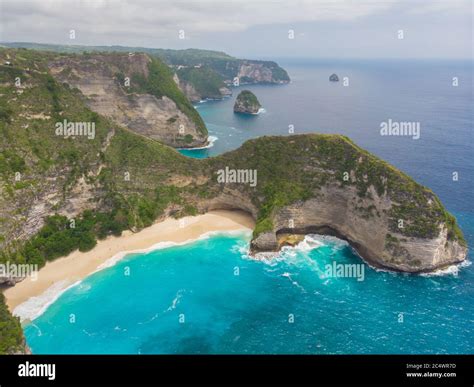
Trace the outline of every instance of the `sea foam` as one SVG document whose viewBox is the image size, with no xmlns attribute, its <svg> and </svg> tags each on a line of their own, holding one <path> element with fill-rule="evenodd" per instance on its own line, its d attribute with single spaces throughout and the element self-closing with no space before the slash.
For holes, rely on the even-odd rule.
<svg viewBox="0 0 474 387">
<path fill-rule="evenodd" d="M 46 309 L 58 299 L 64 292 L 80 283 L 80 281 L 71 284 L 68 280 L 64 280 L 55 283 L 39 296 L 32 297 L 23 303 L 17 306 L 13 311 L 13 315 L 18 316 L 21 322 L 32 321 L 46 311 Z"/>
<path fill-rule="evenodd" d="M 458 276 L 460 270 L 463 268 L 470 266 L 473 263 L 467 259 L 462 262 L 458 264 L 448 266 L 448 267 L 441 269 L 435 271 L 430 273 L 422 273 L 421 276 L 428 277 L 433 277 L 444 276 L 449 275 Z"/>
<path fill-rule="evenodd" d="M 218 139 L 218 137 L 216 136 L 208 136 L 208 144 L 204 146 L 199 147 L 187 148 L 176 148 L 179 150 L 197 150 L 208 149 L 214 146 L 214 144 Z"/>
</svg>

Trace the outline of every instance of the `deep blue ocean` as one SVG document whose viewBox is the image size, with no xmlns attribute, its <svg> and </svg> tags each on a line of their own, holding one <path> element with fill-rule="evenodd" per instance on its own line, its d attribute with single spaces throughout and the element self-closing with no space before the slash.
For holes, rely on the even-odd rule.
<svg viewBox="0 0 474 387">
<path fill-rule="evenodd" d="M 364 279 L 324 277 L 325 265 L 333 262 L 361 264 L 361 260 L 343 241 L 310 235 L 300 247 L 284 251 L 277 259 L 257 261 L 245 256 L 250 234 L 230 235 L 220 234 L 188 244 L 128 256 L 113 266 L 96 273 L 65 292 L 41 315 L 25 326 L 26 340 L 34 353 L 369 353 L 474 353 L 474 265 L 467 265 L 438 275 L 416 276 L 376 271 L 364 264 Z M 215 141 L 210 149 L 181 151 L 190 157 L 210 157 L 238 147 L 248 139 L 266 135 L 287 135 L 291 124 L 295 133 L 339 133 L 349 136 L 359 145 L 391 163 L 434 191 L 457 218 L 469 244 L 469 261 L 473 258 L 474 234 L 474 192 L 472 62 L 437 61 L 350 61 L 280 62 L 288 71 L 293 82 L 280 86 L 245 86 L 235 89 L 232 97 L 222 101 L 207 101 L 196 106 Z M 240 88 L 254 91 L 265 110 L 261 115 L 248 117 L 233 114 L 232 106 Z M 401 122 L 418 122 L 421 128 L 420 139 L 380 135 L 380 124 L 389 120 Z M 332 73 L 338 74 L 340 82 L 332 83 L 327 80 Z M 348 77 L 349 85 L 344 87 L 343 77 Z M 453 86 L 453 77 L 458 78 L 458 86 Z M 457 172 L 458 180 L 453 182 L 453 172 Z"/>
</svg>

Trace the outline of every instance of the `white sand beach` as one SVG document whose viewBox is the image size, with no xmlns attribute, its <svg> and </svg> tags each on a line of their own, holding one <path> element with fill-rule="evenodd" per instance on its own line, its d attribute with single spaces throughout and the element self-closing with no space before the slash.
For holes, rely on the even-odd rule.
<svg viewBox="0 0 474 387">
<path fill-rule="evenodd" d="M 57 296 L 65 289 L 103 267 L 113 258 L 119 259 L 128 253 L 144 251 L 161 242 L 180 243 L 194 240 L 209 232 L 228 231 L 249 231 L 254 228 L 254 220 L 247 213 L 236 211 L 213 211 L 202 215 L 178 219 L 168 218 L 136 233 L 129 231 L 124 232 L 120 237 L 110 237 L 97 243 L 93 249 L 87 252 L 74 251 L 69 255 L 47 263 L 44 267 L 39 270 L 36 281 L 31 278 L 27 278 L 14 286 L 5 290 L 4 293 L 9 309 L 22 317 L 21 304 L 50 292 L 51 294 L 48 304 L 54 301 L 51 297 Z M 42 303 L 48 302 L 43 298 Z"/>
</svg>

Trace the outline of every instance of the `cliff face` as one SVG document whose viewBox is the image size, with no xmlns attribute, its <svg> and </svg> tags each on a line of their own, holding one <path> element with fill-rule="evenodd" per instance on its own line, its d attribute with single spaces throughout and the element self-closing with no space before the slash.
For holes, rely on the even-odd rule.
<svg viewBox="0 0 474 387">
<path fill-rule="evenodd" d="M 218 64 L 212 63 L 213 67 L 200 65 L 180 68 L 176 71 L 175 80 L 180 88 L 190 101 L 197 102 L 207 99 L 221 99 L 232 94 L 230 87 L 238 78 L 239 84 L 284 84 L 290 81 L 289 77 L 285 70 L 278 66 L 275 62 L 263 61 L 238 60 L 233 59 L 227 62 Z"/>
<path fill-rule="evenodd" d="M 48 44 L 26 43 L 5 43 L 6 46 L 15 48 L 22 47 L 39 50 L 45 50 L 53 52 L 75 53 L 80 54 L 84 52 L 121 52 L 125 54 L 141 52 L 160 59 L 173 68 L 176 72 L 179 78 L 178 84 L 181 89 L 192 102 L 197 102 L 206 98 L 219 99 L 231 94 L 229 87 L 238 78 L 240 84 L 253 84 L 258 83 L 281 84 L 291 82 L 287 72 L 276 63 L 271 61 L 246 60 L 233 57 L 223 52 L 195 49 L 176 50 L 117 46 L 67 46 Z"/>
<path fill-rule="evenodd" d="M 364 259 L 375 266 L 393 270 L 413 273 L 430 271 L 463 261 L 468 253 L 465 242 L 455 220 L 443 207 L 436 195 L 393 167 L 358 147 L 345 137 L 334 135 L 306 135 L 300 136 L 261 138 L 247 142 L 239 149 L 209 161 L 218 170 L 226 166 L 238 170 L 251 168 L 258 172 L 258 183 L 256 189 L 244 184 L 227 184 L 240 192 L 220 196 L 219 201 L 252 212 L 257 222 L 251 246 L 251 252 L 276 251 L 280 248 L 278 235 L 315 233 L 334 235 L 348 241 Z"/>
<path fill-rule="evenodd" d="M 231 89 L 225 86 L 217 88 L 216 92 L 210 93 L 206 93 L 198 91 L 193 83 L 188 81 L 182 81 L 176 76 L 175 80 L 181 90 L 191 102 L 196 103 L 206 100 L 218 100 L 232 95 Z"/>
<path fill-rule="evenodd" d="M 275 62 L 263 61 L 242 60 L 239 64 L 237 75 L 241 83 L 256 83 L 279 84 L 289 83 L 290 79 L 285 70 L 278 66 Z"/>
<path fill-rule="evenodd" d="M 56 212 L 74 218 L 86 210 L 98 208 L 97 200 L 101 195 L 102 188 L 98 185 L 96 179 L 102 167 L 100 154 L 105 151 L 114 132 L 114 124 L 99 116 L 85 107 L 80 92 L 60 85 L 47 73 L 47 62 L 53 59 L 56 55 L 22 51 L 0 50 L 1 63 L 8 59 L 13 63 L 12 67 L 0 66 L 0 111 L 8 113 L 0 116 L 0 188 L 1 192 L 0 205 L 0 263 L 6 260 L 1 255 L 1 251 L 14 250 L 36 234 L 43 227 L 45 218 Z M 94 139 L 89 139 L 85 136 L 71 137 L 56 135 L 56 124 L 65 119 L 72 122 L 89 122 L 95 125 Z M 0 282 L 12 282 L 8 279 L 0 278 Z M 14 85 L 19 78 L 20 84 Z"/>
<path fill-rule="evenodd" d="M 190 101 L 194 103 L 200 102 L 200 101 L 205 99 L 203 95 L 197 91 L 193 84 L 187 81 L 184 81 L 179 78 L 177 74 L 175 74 L 173 78 L 176 84 L 177 84 L 180 89 L 188 99 Z M 219 97 L 221 97 L 220 94 Z"/>
<path fill-rule="evenodd" d="M 175 69 L 178 83 L 181 89 L 192 102 L 197 102 L 207 99 L 220 99 L 232 94 L 231 88 L 237 80 L 240 85 L 251 84 L 285 84 L 291 81 L 287 72 L 276 63 L 271 61 L 263 61 L 238 59 L 220 52 L 197 50 L 156 50 L 156 54 L 168 63 Z"/>
<path fill-rule="evenodd" d="M 178 69 L 175 74 L 175 82 L 177 83 L 181 90 L 191 102 L 197 102 L 208 99 L 221 99 L 232 94 L 231 90 L 227 88 L 221 76 L 209 66 L 200 67 L 186 67 Z"/>
<path fill-rule="evenodd" d="M 56 213 L 75 220 L 86 210 L 100 210 L 110 208 L 110 204 L 102 199 L 108 193 L 100 183 L 99 176 L 104 166 L 103 158 L 120 123 L 135 133 L 176 146 L 202 145 L 207 138 L 193 119 L 193 112 L 198 115 L 179 91 L 173 81 L 168 68 L 153 66 L 153 60 L 144 54 L 61 55 L 22 50 L 0 50 L 0 62 L 10 61 L 13 66 L 1 66 L 0 77 L 0 151 L 0 187 L 1 191 L 0 210 L 0 248 L 4 251 L 14 251 L 37 233 L 45 224 L 45 219 Z M 65 120 L 71 122 L 85 122 L 96 126 L 93 138 L 82 136 L 61 136 L 56 133 L 56 124 Z M 124 74 L 130 74 L 131 82 L 130 90 L 126 90 L 122 83 Z M 0 278 L 0 283 L 14 283 L 22 278 Z M 150 82 L 150 89 L 143 89 L 143 81 Z M 17 78 L 22 82 L 16 86 Z M 154 87 L 157 80 L 160 87 Z M 0 262 L 6 259 L 0 256 Z"/>
<path fill-rule="evenodd" d="M 59 81 L 78 89 L 87 97 L 86 102 L 88 107 L 98 113 L 110 118 L 119 124 L 141 135 L 161 141 L 168 145 L 175 147 L 192 147 L 205 145 L 207 141 L 207 130 L 196 112 L 193 116 L 179 106 L 174 96 L 178 93 L 171 74 L 167 74 L 168 68 L 159 68 L 150 74 L 150 66 L 157 65 L 148 55 L 136 53 L 132 55 L 124 54 L 100 54 L 65 56 L 49 63 L 49 69 L 52 75 Z M 161 85 L 166 78 L 170 89 L 168 93 L 162 90 L 155 92 L 151 88 L 155 79 L 151 78 L 155 76 Z M 191 105 L 185 107 L 190 111 L 194 110 Z"/>
<path fill-rule="evenodd" d="M 405 272 L 417 272 L 432 271 L 450 265 L 462 262 L 466 254 L 466 248 L 457 241 L 449 241 L 447 237 L 448 232 L 446 223 L 439 225 L 439 234 L 433 238 L 407 237 L 390 229 L 390 219 L 388 215 L 392 204 L 390 199 L 386 197 L 379 197 L 374 193 L 374 199 L 356 202 L 357 192 L 353 189 L 342 189 L 336 185 L 323 187 L 317 199 L 311 199 L 284 207 L 274 213 L 272 218 L 273 226 L 272 231 L 263 232 L 252 241 L 252 251 L 256 253 L 264 251 L 276 251 L 281 247 L 278 242 L 278 235 L 286 233 L 297 234 L 306 234 L 311 233 L 333 235 L 348 241 L 365 260 L 376 267 Z M 359 209 L 371 207 L 371 212 L 381 215 L 366 217 Z"/>
</svg>

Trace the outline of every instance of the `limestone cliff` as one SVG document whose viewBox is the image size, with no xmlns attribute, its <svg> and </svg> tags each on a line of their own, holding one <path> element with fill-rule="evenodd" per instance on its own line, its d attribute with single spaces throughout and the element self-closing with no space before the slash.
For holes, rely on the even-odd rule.
<svg viewBox="0 0 474 387">
<path fill-rule="evenodd" d="M 230 88 L 238 78 L 239 84 L 255 84 L 259 83 L 270 84 L 284 84 L 290 82 L 290 78 L 287 72 L 275 62 L 271 61 L 240 59 L 219 51 L 192 49 L 177 50 L 119 46 L 94 46 L 42 44 L 34 43 L 4 43 L 9 47 L 23 47 L 31 49 L 55 52 L 83 54 L 82 53 L 108 52 L 137 53 L 141 52 L 160 59 L 172 68 L 179 77 L 179 85 L 183 92 L 188 96 L 190 101 L 196 102 L 207 98 L 218 99 L 230 95 Z"/>
<path fill-rule="evenodd" d="M 357 192 L 353 189 L 342 189 L 336 185 L 330 185 L 322 189 L 317 199 L 311 199 L 286 206 L 275 212 L 272 218 L 273 229 L 259 234 L 252 242 L 252 251 L 255 253 L 263 251 L 276 251 L 281 247 L 278 241 L 278 235 L 286 233 L 297 234 L 307 234 L 311 233 L 333 235 L 348 241 L 361 256 L 366 261 L 376 267 L 407 272 L 422 272 L 431 271 L 454 264 L 462 262 L 466 255 L 466 247 L 457 241 L 448 240 L 448 227 L 444 222 L 438 226 L 439 233 L 433 238 L 412 236 L 406 237 L 401 230 L 393 230 L 390 226 L 391 221 L 389 215 L 392 204 L 390 199 L 386 197 L 378 197 L 374 192 L 374 199 L 356 202 Z M 364 211 L 370 207 L 369 213 L 378 214 L 373 216 L 364 216 Z"/>
<path fill-rule="evenodd" d="M 466 244 L 454 218 L 443 207 L 436 195 L 393 167 L 358 147 L 345 137 L 334 135 L 305 135 L 299 136 L 261 138 L 247 142 L 240 149 L 209 161 L 221 169 L 226 165 L 237 170 L 255 168 L 258 173 L 258 183 L 255 189 L 241 184 L 230 184 L 209 204 L 212 209 L 221 202 L 224 208 L 236 207 L 251 212 L 257 221 L 251 246 L 252 252 L 277 251 L 280 247 L 277 236 L 287 233 L 294 234 L 316 233 L 334 235 L 347 240 L 364 259 L 375 266 L 392 270 L 416 273 L 430 271 L 463 261 L 467 252 Z"/>
<path fill-rule="evenodd" d="M 278 66 L 275 62 L 263 61 L 241 60 L 235 59 L 219 66 L 214 65 L 215 69 L 209 66 L 177 66 L 175 81 L 190 101 L 197 102 L 207 99 L 221 99 L 232 94 L 230 87 L 238 80 L 239 85 L 254 84 L 283 84 L 287 83 L 291 80 L 285 70 Z"/>
<path fill-rule="evenodd" d="M 78 88 L 86 98 L 86 102 L 89 108 L 98 113 L 110 118 L 119 124 L 137 133 L 163 142 L 168 145 L 175 147 L 193 147 L 205 145 L 207 141 L 207 133 L 204 124 L 199 116 L 190 105 L 181 99 L 168 68 L 146 54 L 136 53 L 131 55 L 127 54 L 99 54 L 63 56 L 49 63 L 49 69 L 51 73 L 58 81 L 66 83 L 73 88 Z M 164 90 L 164 84 L 170 90 Z"/>
<path fill-rule="evenodd" d="M 290 79 L 286 71 L 280 67 L 274 62 L 250 60 L 243 60 L 239 63 L 237 75 L 241 84 L 256 83 L 279 84 L 289 83 Z"/>
</svg>

